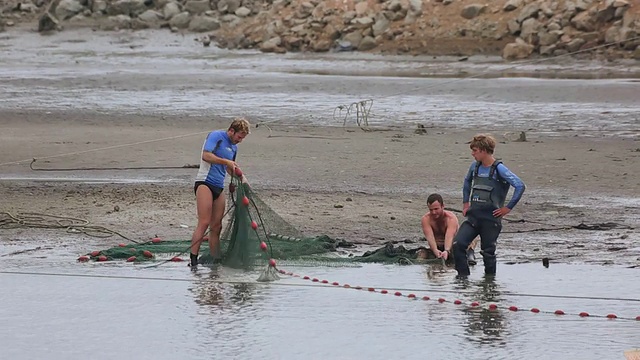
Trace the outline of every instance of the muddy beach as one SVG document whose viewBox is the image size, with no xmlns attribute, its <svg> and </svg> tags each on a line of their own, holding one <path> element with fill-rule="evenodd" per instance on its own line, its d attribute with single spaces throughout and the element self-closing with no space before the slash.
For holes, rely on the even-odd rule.
<svg viewBox="0 0 640 360">
<path fill-rule="evenodd" d="M 468 62 L 362 55 L 279 55 L 203 48 L 191 38 L 152 31 L 108 33 L 67 31 L 47 38 L 33 33 L 7 32 L 0 42 L 3 52 L 0 69 L 0 162 L 2 211 L 47 213 L 84 218 L 94 224 L 115 228 L 132 238 L 189 238 L 196 218 L 191 183 L 197 169 L 90 171 L 32 171 L 28 164 L 35 157 L 34 169 L 169 166 L 196 164 L 206 131 L 225 127 L 233 115 L 247 116 L 257 127 L 240 147 L 239 163 L 264 201 L 305 234 L 339 237 L 362 244 L 358 250 L 392 241 L 420 241 L 420 217 L 426 210 L 426 196 L 440 191 L 449 207 L 460 209 L 462 180 L 471 160 L 467 143 L 474 133 L 491 132 L 499 141 L 496 154 L 527 183 L 525 197 L 508 218 L 530 222 L 507 222 L 498 246 L 503 262 L 531 262 L 547 256 L 558 262 L 637 265 L 640 254 L 637 214 L 640 204 L 640 136 L 639 67 L 621 63 L 567 62 L 508 67 L 498 59 L 472 57 Z M 122 241 L 116 237 L 103 239 L 39 229 L 1 230 L 8 251 L 31 247 L 43 239 L 61 239 L 78 254 Z M 373 100 L 367 129 L 358 128 L 354 117 L 333 113 L 337 106 L 367 99 Z M 601 231 L 555 228 L 616 222 L 620 227 Z M 516 141 L 524 130 L 527 142 Z M 548 227 L 555 231 L 531 231 Z M 467 80 L 463 74 L 479 75 Z"/>
</svg>

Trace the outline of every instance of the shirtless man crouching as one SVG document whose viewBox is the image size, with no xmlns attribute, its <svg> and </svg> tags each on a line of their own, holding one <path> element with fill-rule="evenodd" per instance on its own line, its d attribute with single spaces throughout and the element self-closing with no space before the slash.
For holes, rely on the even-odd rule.
<svg viewBox="0 0 640 360">
<path fill-rule="evenodd" d="M 435 257 L 444 259 L 449 264 L 453 258 L 452 251 L 453 240 L 459 228 L 459 222 L 456 216 L 453 212 L 445 210 L 442 196 L 436 193 L 428 196 L 427 203 L 429 211 L 422 218 L 422 229 L 430 250 Z M 475 255 L 473 249 L 477 242 L 474 240 L 467 249 L 467 256 L 469 265 L 476 265 Z M 425 254 L 426 258 L 431 258 L 430 254 Z"/>
</svg>

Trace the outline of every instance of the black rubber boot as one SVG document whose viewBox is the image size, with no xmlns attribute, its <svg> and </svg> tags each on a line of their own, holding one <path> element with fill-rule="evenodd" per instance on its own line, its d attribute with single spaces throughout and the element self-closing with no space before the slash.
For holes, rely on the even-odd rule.
<svg viewBox="0 0 640 360">
<path fill-rule="evenodd" d="M 192 268 L 197 267 L 198 263 L 198 255 L 196 254 L 191 253 L 190 256 L 190 265 Z"/>
<path fill-rule="evenodd" d="M 467 252 L 467 257 L 468 265 L 471 266 L 475 266 L 477 263 L 474 250 L 472 249 L 468 249 Z"/>
<path fill-rule="evenodd" d="M 485 275 L 490 275 L 492 276 L 496 274 L 496 270 L 497 264 L 496 257 L 494 254 L 490 254 L 485 252 L 481 250 L 480 252 L 483 257 L 483 261 L 485 268 Z"/>
</svg>

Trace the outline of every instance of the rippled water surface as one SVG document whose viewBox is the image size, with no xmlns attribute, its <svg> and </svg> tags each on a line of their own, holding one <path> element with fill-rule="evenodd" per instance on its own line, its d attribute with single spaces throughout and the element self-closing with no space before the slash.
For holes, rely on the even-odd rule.
<svg viewBox="0 0 640 360">
<path fill-rule="evenodd" d="M 39 260 L 28 265 L 17 256 L 3 262 L 0 277 L 4 290 L 0 294 L 0 314 L 5 325 L 0 328 L 0 345 L 4 357 L 12 359 L 65 359 L 89 356 L 93 359 L 133 358 L 137 359 L 216 358 L 277 359 L 421 359 L 426 358 L 521 359 L 622 359 L 624 350 L 640 346 L 640 321 L 631 320 L 640 314 L 639 300 L 569 299 L 534 295 L 640 298 L 636 269 L 574 265 L 501 265 L 497 279 L 483 280 L 481 267 L 477 267 L 467 283 L 454 280 L 453 270 L 442 273 L 420 266 L 391 266 L 369 265 L 357 268 L 293 267 L 285 269 L 299 275 L 330 281 L 327 285 L 289 276 L 272 283 L 256 283 L 258 272 L 248 272 L 227 268 L 201 269 L 192 274 L 183 263 L 170 263 L 153 269 L 123 263 L 81 264 L 66 256 Z M 614 312 L 620 319 L 577 316 L 581 312 L 604 316 Z M 535 314 L 529 311 L 533 306 L 543 312 Z M 489 310 L 489 304 L 498 304 L 498 310 Z M 407 294 L 415 294 L 419 300 L 408 299 Z M 35 275 L 31 273 L 55 273 L 60 275 Z M 517 306 L 519 311 L 509 311 L 508 306 Z M 475 300 L 481 304 L 477 308 L 470 306 Z M 560 308 L 566 315 L 552 314 Z M 396 290 L 405 296 L 394 296 Z M 453 304 L 459 298 L 463 304 Z"/>
</svg>

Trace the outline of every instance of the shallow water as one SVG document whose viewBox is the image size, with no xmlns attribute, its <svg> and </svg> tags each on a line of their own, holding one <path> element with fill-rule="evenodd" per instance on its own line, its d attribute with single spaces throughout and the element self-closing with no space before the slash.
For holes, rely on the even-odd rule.
<svg viewBox="0 0 640 360">
<path fill-rule="evenodd" d="M 210 115 L 234 116 L 239 113 L 268 122 L 342 126 L 347 108 L 360 101 L 373 100 L 368 120 L 370 125 L 427 125 L 463 128 L 492 127 L 548 133 L 592 132 L 596 134 L 638 136 L 640 105 L 640 66 L 630 63 L 606 65 L 591 62 L 535 61 L 520 63 L 505 63 L 497 59 L 481 58 L 460 62 L 450 58 L 433 59 L 426 57 L 390 57 L 349 53 L 273 55 L 250 51 L 229 51 L 213 47 L 205 48 L 192 37 L 153 31 L 113 33 L 71 31 L 45 37 L 34 33 L 9 33 L 0 39 L 3 54 L 0 60 L 0 109 L 83 110 L 111 113 L 160 114 L 169 116 Z M 356 117 L 348 116 L 345 122 L 354 126 Z M 557 80 L 563 76 L 579 79 Z"/>
<path fill-rule="evenodd" d="M 480 267 L 476 267 L 468 284 L 454 281 L 452 271 L 429 275 L 426 267 L 366 265 L 360 268 L 293 267 L 285 269 L 299 275 L 358 286 L 376 288 L 377 292 L 320 284 L 285 275 L 275 283 L 255 283 L 259 272 L 245 272 L 228 268 L 204 269 L 192 274 L 183 263 L 171 263 L 155 268 L 121 263 L 77 264 L 70 255 L 37 260 L 28 265 L 17 256 L 2 262 L 0 278 L 5 291 L 0 292 L 0 314 L 5 324 L 0 330 L 0 345 L 4 357 L 14 359 L 66 359 L 90 355 L 92 359 L 134 358 L 139 359 L 173 359 L 177 356 L 192 359 L 230 358 L 263 359 L 367 359 L 408 358 L 535 359 L 541 357 L 552 359 L 619 359 L 625 350 L 640 346 L 640 321 L 577 316 L 582 310 L 596 316 L 614 313 L 619 317 L 634 318 L 640 314 L 640 286 L 636 279 L 638 270 L 584 265 L 501 265 L 496 280 L 483 280 Z M 637 302 L 533 297 L 525 294 L 636 298 Z M 109 278 L 6 274 L 7 271 L 113 276 Z M 391 295 L 397 290 L 417 295 L 420 301 Z M 568 315 L 552 315 L 556 309 L 563 309 Z M 527 310 L 537 307 L 544 313 L 534 314 Z M 480 301 L 480 308 L 469 307 L 472 301 Z M 499 305 L 498 310 L 487 310 L 491 303 Z M 521 311 L 508 311 L 508 306 L 517 306 Z M 440 297 L 447 299 L 444 304 L 434 300 Z M 454 299 L 461 299 L 464 304 L 454 305 Z M 382 295 L 380 289 L 387 289 L 390 294 Z M 431 300 L 421 300 L 426 294 Z"/>
</svg>

